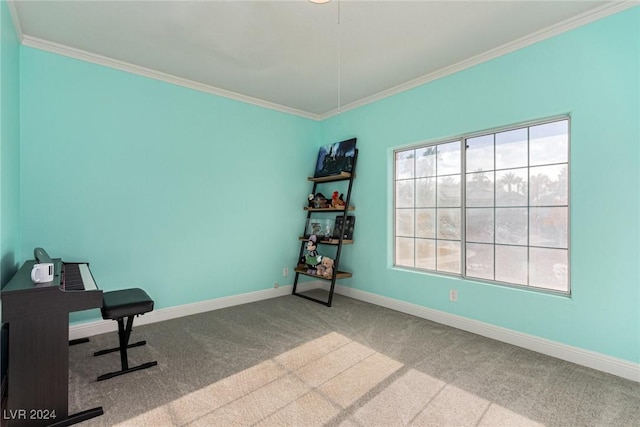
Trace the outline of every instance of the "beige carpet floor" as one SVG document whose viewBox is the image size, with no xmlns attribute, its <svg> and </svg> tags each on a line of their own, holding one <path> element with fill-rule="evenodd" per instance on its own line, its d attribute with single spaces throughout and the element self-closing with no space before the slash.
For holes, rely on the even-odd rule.
<svg viewBox="0 0 640 427">
<path fill-rule="evenodd" d="M 89 426 L 360 426 L 568 426 L 640 426 L 640 384 L 449 327 L 338 295 L 331 309 L 292 295 L 153 324 L 135 327 L 131 340 L 147 339 L 148 345 L 129 350 L 131 366 L 156 359 L 159 366 L 96 383 L 97 375 L 119 369 L 118 353 L 93 358 L 95 350 L 118 345 L 116 333 L 93 336 L 90 343 L 70 347 L 70 413 L 102 405 L 106 414 L 81 424 Z"/>
</svg>

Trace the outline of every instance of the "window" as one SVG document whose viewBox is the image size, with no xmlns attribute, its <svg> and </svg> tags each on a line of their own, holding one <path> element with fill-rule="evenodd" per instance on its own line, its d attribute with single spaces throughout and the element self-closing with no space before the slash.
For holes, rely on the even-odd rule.
<svg viewBox="0 0 640 427">
<path fill-rule="evenodd" d="M 395 151 L 395 266 L 460 275 L 469 278 L 569 293 L 569 208 L 568 185 L 569 150 L 569 119 L 565 118 L 464 137 L 458 139 Z"/>
</svg>

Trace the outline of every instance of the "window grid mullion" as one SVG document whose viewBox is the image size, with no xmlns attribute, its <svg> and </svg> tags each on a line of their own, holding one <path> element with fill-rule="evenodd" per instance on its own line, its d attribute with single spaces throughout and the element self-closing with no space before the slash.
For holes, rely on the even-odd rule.
<svg viewBox="0 0 640 427">
<path fill-rule="evenodd" d="M 527 194 L 526 198 L 527 214 L 527 265 L 526 286 L 531 286 L 530 281 L 531 260 L 530 259 L 531 256 L 530 251 L 530 237 L 531 229 L 530 225 L 531 213 L 530 199 L 531 187 L 531 172 L 530 145 L 530 127 L 527 127 Z"/>
<path fill-rule="evenodd" d="M 438 146 L 436 146 L 435 155 L 435 172 L 434 181 L 435 185 L 434 204 L 434 210 L 435 218 L 434 216 L 435 227 L 434 234 L 435 256 L 435 265 L 434 270 L 439 272 L 438 265 L 438 257 L 439 259 L 438 247 L 439 237 L 438 239 L 439 225 L 439 216 L 438 193 L 438 169 L 439 165 L 438 158 Z"/>
<path fill-rule="evenodd" d="M 495 129 L 491 132 L 464 135 L 458 139 L 460 154 L 460 211 L 461 215 L 459 228 L 460 240 L 439 237 L 440 225 L 439 219 L 443 208 L 440 204 L 438 194 L 440 190 L 439 181 L 442 162 L 438 158 L 438 147 L 455 141 L 450 140 L 424 145 L 435 147 L 434 162 L 435 173 L 433 186 L 435 193 L 433 224 L 435 249 L 433 256 L 435 263 L 435 271 L 442 273 L 451 273 L 439 269 L 440 255 L 438 248 L 440 243 L 449 242 L 458 242 L 460 246 L 460 252 L 459 256 L 460 266 L 459 273 L 463 278 L 467 278 L 467 222 L 468 207 L 467 202 L 467 156 L 469 148 L 468 139 L 484 136 L 490 136 L 492 144 L 493 167 L 484 173 L 493 173 L 493 190 L 491 211 L 493 216 L 493 235 L 490 241 L 493 258 L 493 270 L 490 281 L 496 282 L 498 261 L 497 256 L 497 246 L 512 247 L 526 247 L 526 274 L 524 286 L 531 287 L 532 273 L 536 271 L 532 262 L 532 248 L 562 249 L 570 252 L 569 225 L 570 215 L 569 213 L 565 225 L 567 236 L 567 243 L 564 248 L 542 245 L 531 246 L 532 238 L 531 222 L 532 218 L 532 208 L 570 208 L 570 188 L 567 188 L 567 202 L 562 205 L 551 204 L 531 205 L 532 187 L 532 168 L 560 165 L 565 165 L 567 175 L 565 179 L 567 187 L 569 187 L 569 161 L 537 164 L 532 166 L 532 132 L 534 127 L 555 122 L 566 122 L 567 127 L 571 125 L 569 116 L 565 116 L 547 120 L 513 126 L 506 130 Z M 498 194 L 499 186 L 497 180 L 497 139 L 498 133 L 518 129 L 526 130 L 526 139 L 522 140 L 507 141 L 507 143 L 516 142 L 526 144 L 526 176 L 527 182 L 525 194 L 518 196 L 519 190 L 514 194 L 510 191 L 511 185 L 508 193 L 516 198 L 510 197 L 504 200 L 512 200 L 517 202 L 518 198 L 522 197 L 527 199 L 523 205 L 511 204 L 499 208 L 526 208 L 526 235 L 524 244 L 497 244 L 497 232 L 499 228 L 497 224 Z M 417 171 L 418 161 L 415 147 L 412 160 L 414 172 L 413 177 L 413 195 L 414 201 L 412 209 L 414 230 L 413 235 L 413 251 L 414 259 L 413 264 L 417 269 L 419 222 L 417 216 L 418 206 L 415 202 L 417 198 Z M 566 138 L 567 151 L 570 152 L 569 129 L 567 128 L 563 133 L 556 133 L 542 134 L 541 138 L 554 138 L 558 136 Z M 508 230 L 515 225 L 510 217 L 505 217 L 505 223 Z M 551 288 L 547 288 L 544 283 L 535 289 L 555 291 Z M 565 276 L 567 290 L 562 293 L 570 293 L 570 282 Z M 519 167 L 515 168 L 503 167 L 499 171 L 525 168 Z M 567 276 L 570 271 L 569 257 L 567 255 Z M 502 282 L 510 285 L 521 286 L 519 281 L 514 283 Z M 410 149 L 395 151 L 403 153 L 410 153 Z M 479 244 L 481 248 L 486 242 L 470 242 Z M 546 259 L 541 257 L 542 263 L 549 263 Z M 451 155 L 452 144 L 447 151 Z M 477 277 L 471 277 L 474 279 L 485 280 Z M 449 173 L 445 176 L 456 176 Z M 487 274 L 478 272 L 480 276 Z M 478 255 L 482 260 L 481 251 Z M 483 263 L 479 261 L 480 268 Z M 538 144 L 534 148 L 538 150 Z M 477 155 L 483 155 L 479 151 Z M 396 184 L 401 180 L 396 180 Z"/>
<path fill-rule="evenodd" d="M 493 137 L 493 189 L 493 241 L 492 247 L 493 251 L 493 272 L 492 276 L 493 280 L 496 280 L 496 245 L 497 217 L 496 213 L 497 197 L 497 188 L 496 169 L 497 165 L 496 150 L 496 135 L 494 132 Z"/>
<path fill-rule="evenodd" d="M 466 255 L 466 216 L 466 183 L 467 179 L 466 162 L 466 156 L 468 147 L 467 142 L 467 138 L 463 138 L 460 143 L 461 159 L 460 181 L 461 183 L 461 219 L 460 242 L 460 270 L 462 277 L 466 277 L 467 270 Z"/>
<path fill-rule="evenodd" d="M 418 228 L 417 230 L 418 221 L 417 216 L 416 201 L 418 193 L 418 172 L 417 170 L 418 162 L 416 150 L 413 150 L 413 266 L 415 267 L 419 264 L 417 263 L 418 257 Z"/>
</svg>

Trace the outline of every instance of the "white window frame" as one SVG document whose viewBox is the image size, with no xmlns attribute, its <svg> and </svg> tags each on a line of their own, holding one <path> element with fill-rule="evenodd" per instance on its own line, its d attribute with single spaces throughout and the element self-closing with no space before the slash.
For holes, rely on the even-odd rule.
<svg viewBox="0 0 640 427">
<path fill-rule="evenodd" d="M 466 134 L 453 138 L 422 143 L 393 150 L 393 228 L 392 232 L 393 258 L 392 263 L 395 268 L 431 273 L 439 275 L 459 277 L 464 279 L 563 295 L 571 295 L 571 276 L 570 219 L 571 215 L 570 196 L 570 170 L 571 120 L 569 114 L 528 122 Z M 460 141 L 460 171 L 459 175 L 460 189 L 460 227 L 459 231 L 460 243 L 459 272 L 443 271 L 436 268 L 426 268 L 422 266 L 416 266 L 416 246 L 421 239 L 416 229 L 416 212 L 422 207 L 416 204 L 416 180 L 425 179 L 414 174 L 412 178 L 398 178 L 398 154 Z M 530 178 L 532 169 L 565 165 L 566 169 L 566 204 L 552 204 L 550 208 L 566 208 L 566 247 L 555 246 L 548 249 L 566 250 L 566 269 L 556 273 L 561 276 L 566 275 L 566 288 L 558 286 L 554 288 L 548 283 L 546 287 L 531 284 L 531 249 L 537 250 L 540 245 L 532 244 L 530 236 L 532 235 L 531 226 L 532 211 L 543 209 L 548 207 L 532 204 L 530 196 L 531 188 Z M 479 247 L 484 244 L 477 244 L 467 238 L 467 215 L 469 209 L 473 210 L 479 206 L 467 206 L 467 174 L 474 174 L 474 171 L 466 171 L 469 140 L 486 136 L 494 136 L 493 146 L 494 156 L 492 169 L 483 172 L 493 174 L 493 204 L 486 207 L 493 210 L 493 241 L 485 244 L 493 247 L 493 269 L 490 277 L 481 277 L 477 274 L 468 273 L 467 256 L 467 243 Z M 526 205 L 514 206 L 526 210 L 526 229 L 527 237 L 526 244 L 496 243 L 496 210 L 515 207 L 496 205 L 496 173 L 508 172 L 516 169 L 525 170 L 527 175 L 526 192 Z M 566 151 L 566 161 L 531 165 L 530 152 L 530 128 L 564 121 L 567 123 Z M 527 130 L 527 166 L 498 168 L 495 161 L 495 135 L 517 130 Z M 526 283 L 496 280 L 496 247 L 526 248 Z M 398 206 L 399 181 L 413 181 L 414 191 L 413 206 Z M 399 264 L 398 241 L 403 238 L 413 239 L 413 265 Z M 405 207 L 407 211 L 413 210 L 413 232 L 411 236 L 399 232 L 398 215 Z M 438 242 L 445 239 L 438 239 L 438 235 L 436 231 L 434 236 L 423 240 Z M 434 212 L 442 208 L 436 204 L 438 196 L 436 192 L 436 203 L 433 207 Z M 437 213 L 434 217 L 434 227 L 438 227 Z M 414 156 L 414 170 L 416 161 Z M 546 247 L 542 246 L 543 253 Z M 435 255 L 437 259 L 437 249 Z"/>
</svg>

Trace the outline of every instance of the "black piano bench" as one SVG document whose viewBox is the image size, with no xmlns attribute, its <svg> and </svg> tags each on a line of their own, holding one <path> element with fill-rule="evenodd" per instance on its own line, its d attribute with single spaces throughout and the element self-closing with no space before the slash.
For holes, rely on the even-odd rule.
<svg viewBox="0 0 640 427">
<path fill-rule="evenodd" d="M 154 302 L 144 290 L 137 288 L 128 289 L 106 292 L 103 293 L 103 304 L 101 310 L 103 319 L 117 320 L 118 324 L 119 347 L 98 351 L 93 354 L 96 356 L 118 351 L 120 352 L 122 369 L 117 371 L 98 376 L 97 381 L 106 380 L 124 374 L 151 367 L 157 365 L 157 361 L 149 362 L 135 367 L 129 368 L 128 364 L 127 349 L 134 347 L 145 345 L 146 341 L 141 341 L 131 344 L 129 342 L 134 317 L 152 311 L 154 307 Z M 125 328 L 125 318 L 127 319 Z"/>
</svg>

